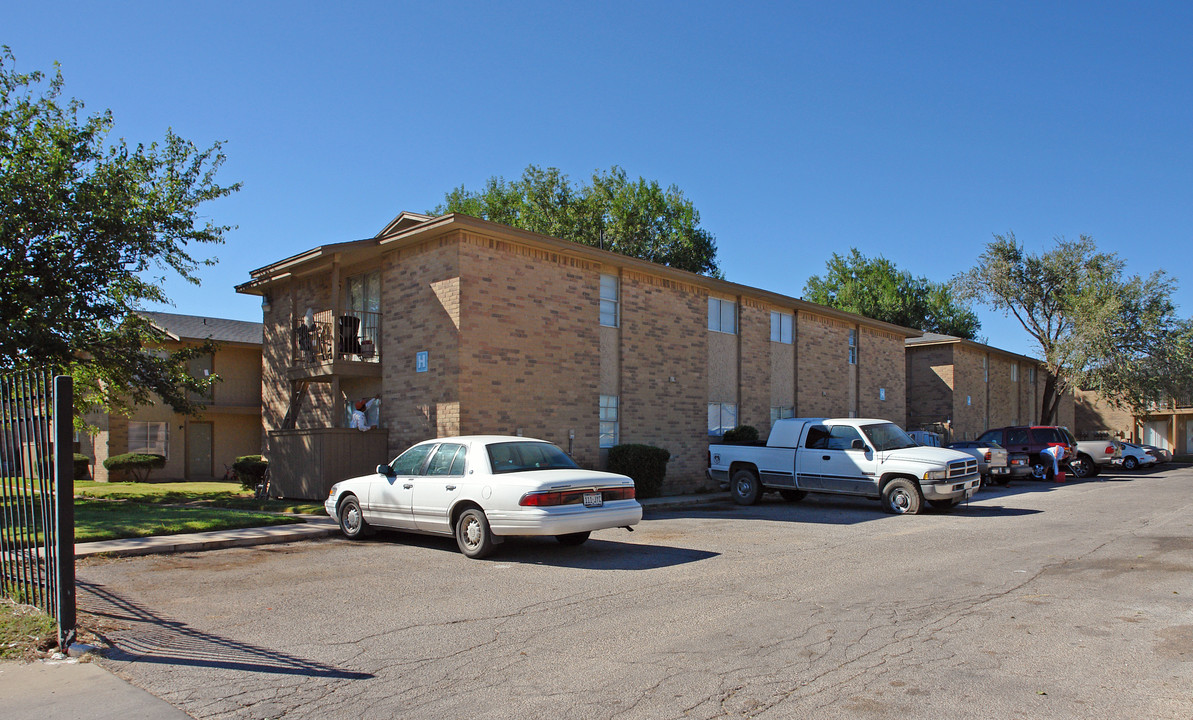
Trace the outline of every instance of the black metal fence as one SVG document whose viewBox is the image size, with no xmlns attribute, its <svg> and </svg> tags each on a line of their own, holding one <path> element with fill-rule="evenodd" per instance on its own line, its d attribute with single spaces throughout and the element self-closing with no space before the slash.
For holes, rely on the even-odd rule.
<svg viewBox="0 0 1193 720">
<path fill-rule="evenodd" d="M 74 639 L 76 629 L 74 544 L 72 382 L 69 376 L 54 376 L 50 370 L 30 370 L 0 374 L 0 595 L 41 609 L 59 622 L 59 646 L 66 649 Z"/>
</svg>

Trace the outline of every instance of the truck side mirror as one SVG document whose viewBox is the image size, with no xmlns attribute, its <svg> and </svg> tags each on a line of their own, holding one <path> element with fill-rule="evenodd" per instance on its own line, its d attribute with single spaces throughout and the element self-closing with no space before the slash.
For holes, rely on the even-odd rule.
<svg viewBox="0 0 1193 720">
<path fill-rule="evenodd" d="M 862 439 L 853 439 L 851 445 L 851 449 L 856 450 L 867 450 L 865 443 Z"/>
</svg>

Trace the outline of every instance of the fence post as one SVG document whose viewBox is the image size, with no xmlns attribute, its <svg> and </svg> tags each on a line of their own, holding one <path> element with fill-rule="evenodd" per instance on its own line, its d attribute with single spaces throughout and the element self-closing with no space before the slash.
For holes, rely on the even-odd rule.
<svg viewBox="0 0 1193 720">
<path fill-rule="evenodd" d="M 54 376 L 54 406 L 55 496 L 57 575 L 57 609 L 59 650 L 65 653 L 76 638 L 76 599 L 75 579 L 73 479 L 74 466 L 73 459 L 73 378 L 69 376 Z"/>
</svg>

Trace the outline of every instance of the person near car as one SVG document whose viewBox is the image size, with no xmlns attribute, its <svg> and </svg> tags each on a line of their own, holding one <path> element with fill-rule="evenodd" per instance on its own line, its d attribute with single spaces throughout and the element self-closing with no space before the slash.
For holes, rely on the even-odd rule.
<svg viewBox="0 0 1193 720">
<path fill-rule="evenodd" d="M 1064 446 L 1057 444 L 1051 444 L 1040 452 L 1042 455 L 1046 455 L 1051 459 L 1052 469 L 1052 476 L 1054 479 L 1060 477 L 1059 461 L 1063 456 L 1065 452 Z"/>
</svg>

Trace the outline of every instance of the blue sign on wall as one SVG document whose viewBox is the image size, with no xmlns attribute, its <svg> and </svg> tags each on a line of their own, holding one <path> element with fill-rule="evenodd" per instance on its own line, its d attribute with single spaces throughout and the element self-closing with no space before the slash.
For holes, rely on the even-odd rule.
<svg viewBox="0 0 1193 720">
<path fill-rule="evenodd" d="M 421 351 L 416 354 L 416 372 L 427 372 L 428 368 L 428 351 Z"/>
</svg>

